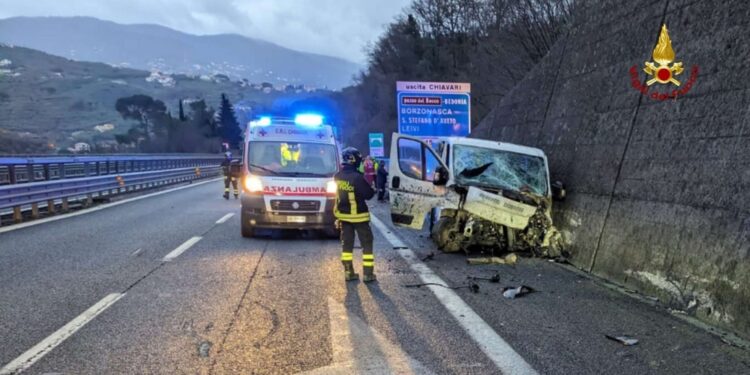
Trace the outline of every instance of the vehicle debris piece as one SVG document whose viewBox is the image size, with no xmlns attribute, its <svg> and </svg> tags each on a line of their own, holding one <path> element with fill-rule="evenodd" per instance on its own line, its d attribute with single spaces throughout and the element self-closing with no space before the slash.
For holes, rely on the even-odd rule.
<svg viewBox="0 0 750 375">
<path fill-rule="evenodd" d="M 513 299 L 536 291 L 533 288 L 523 285 L 515 287 L 507 287 L 503 288 L 503 296 L 509 299 Z"/>
<path fill-rule="evenodd" d="M 617 336 L 605 335 L 605 337 L 609 339 L 620 343 L 626 346 L 632 346 L 638 344 L 639 340 L 631 337 L 625 336 Z"/>
<path fill-rule="evenodd" d="M 489 281 L 492 283 L 499 283 L 500 281 L 500 275 L 498 274 L 496 274 L 489 278 L 478 277 L 472 276 L 467 276 L 468 279 L 473 280 L 482 280 Z"/>
<path fill-rule="evenodd" d="M 421 257 L 421 261 L 424 261 L 433 260 L 435 256 L 434 252 L 430 252 L 430 253 L 422 258 Z"/>
<path fill-rule="evenodd" d="M 498 257 L 484 257 L 470 258 L 466 260 L 469 265 L 479 265 L 496 264 L 515 265 L 518 258 L 516 254 L 512 253 L 502 258 Z"/>
<path fill-rule="evenodd" d="M 406 284 L 402 286 L 409 288 L 420 288 L 424 286 L 434 285 L 435 286 L 439 286 L 444 288 L 456 290 L 459 289 L 464 289 L 464 288 L 468 289 L 474 293 L 478 293 L 480 289 L 479 285 L 475 283 L 472 283 L 468 285 L 458 286 L 450 286 L 437 283 L 420 283 L 416 284 Z"/>
</svg>

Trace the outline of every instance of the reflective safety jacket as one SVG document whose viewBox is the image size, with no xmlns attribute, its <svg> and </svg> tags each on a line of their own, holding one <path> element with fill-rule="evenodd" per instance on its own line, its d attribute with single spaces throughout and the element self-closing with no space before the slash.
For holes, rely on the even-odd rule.
<svg viewBox="0 0 750 375">
<path fill-rule="evenodd" d="M 350 165 L 346 165 L 334 176 L 337 186 L 337 193 L 334 214 L 338 220 L 353 223 L 369 222 L 370 218 L 366 201 L 372 198 L 374 194 L 373 190 L 356 167 Z"/>
</svg>

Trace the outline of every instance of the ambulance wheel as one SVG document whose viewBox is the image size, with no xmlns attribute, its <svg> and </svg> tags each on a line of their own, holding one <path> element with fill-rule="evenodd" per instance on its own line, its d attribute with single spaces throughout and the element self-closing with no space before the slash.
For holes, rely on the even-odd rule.
<svg viewBox="0 0 750 375">
<path fill-rule="evenodd" d="M 246 238 L 250 238 L 254 237 L 255 233 L 255 231 L 253 227 L 243 223 L 241 229 L 242 237 Z"/>
<path fill-rule="evenodd" d="M 249 225 L 248 221 L 244 213 L 242 213 L 241 216 L 241 231 L 242 237 L 246 238 L 250 238 L 254 237 L 255 233 L 255 229 L 253 226 Z"/>
<path fill-rule="evenodd" d="M 323 230 L 323 234 L 328 238 L 333 239 L 339 239 L 340 237 L 340 232 L 337 228 L 333 227 L 328 229 Z"/>
</svg>

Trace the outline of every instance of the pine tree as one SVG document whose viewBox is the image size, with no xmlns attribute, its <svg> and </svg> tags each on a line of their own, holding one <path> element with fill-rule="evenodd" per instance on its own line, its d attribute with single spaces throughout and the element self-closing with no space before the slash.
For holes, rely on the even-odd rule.
<svg viewBox="0 0 750 375">
<path fill-rule="evenodd" d="M 221 133 L 223 141 L 229 143 L 230 148 L 237 149 L 239 148 L 239 144 L 241 140 L 241 131 L 233 108 L 226 95 L 222 93 L 221 98 L 221 104 L 219 112 L 219 122 L 221 129 Z"/>
<path fill-rule="evenodd" d="M 181 98 L 179 101 L 179 120 L 182 122 L 186 121 L 186 119 L 183 107 L 183 101 Z"/>
</svg>

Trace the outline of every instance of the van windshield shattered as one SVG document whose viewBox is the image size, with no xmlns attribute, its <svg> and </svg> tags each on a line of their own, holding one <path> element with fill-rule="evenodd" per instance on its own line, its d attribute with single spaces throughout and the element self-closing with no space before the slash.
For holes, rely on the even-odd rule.
<svg viewBox="0 0 750 375">
<path fill-rule="evenodd" d="M 259 142 L 248 142 L 248 168 L 251 173 L 257 175 L 297 176 L 318 177 L 332 177 L 337 170 L 337 156 L 335 146 L 327 144 L 288 142 L 259 141 Z"/>
<path fill-rule="evenodd" d="M 454 150 L 454 170 L 456 183 L 460 185 L 494 188 L 498 189 L 520 191 L 527 191 L 543 196 L 547 195 L 547 174 L 544 160 L 539 157 L 506 151 L 462 145 L 455 145 Z"/>
</svg>

